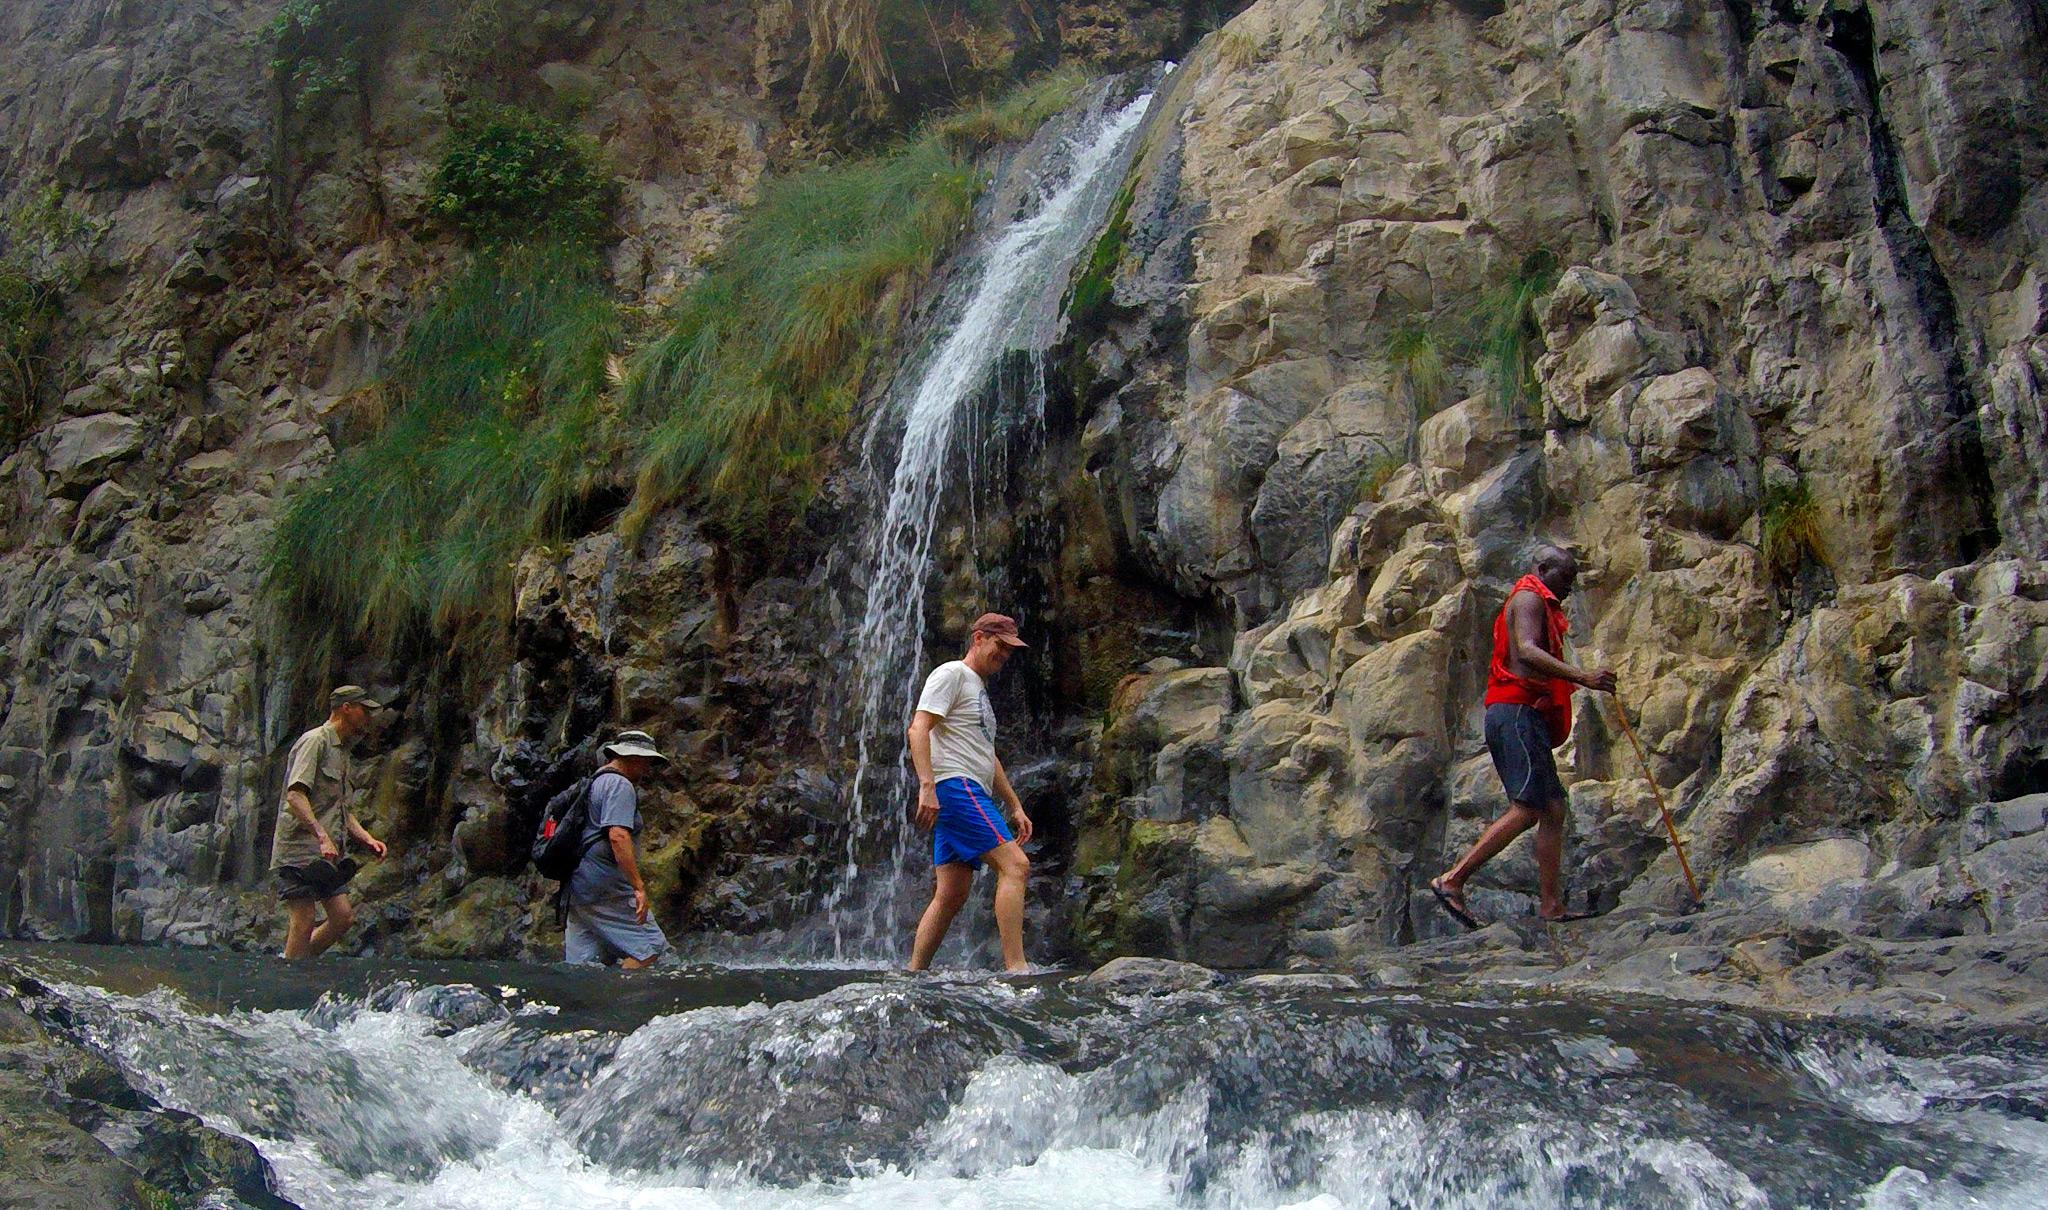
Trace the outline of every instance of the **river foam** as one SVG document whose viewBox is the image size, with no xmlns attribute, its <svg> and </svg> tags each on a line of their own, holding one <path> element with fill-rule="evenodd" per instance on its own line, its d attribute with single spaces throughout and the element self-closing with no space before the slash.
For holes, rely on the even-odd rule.
<svg viewBox="0 0 2048 1210">
<path fill-rule="evenodd" d="M 2038 1049 L 1965 1041 L 1948 1050 L 1880 1033 L 1662 1006 L 1313 992 L 1282 994 L 1248 985 L 1154 995 L 1072 982 L 891 979 L 861 980 L 798 998 L 660 1012 L 610 1029 L 563 1028 L 560 1015 L 506 987 L 395 984 L 294 1009 L 205 1011 L 168 990 L 125 996 L 82 983 L 51 984 L 44 1016 L 114 1059 L 155 1097 L 255 1141 L 275 1168 L 283 1194 L 308 1207 L 702 1209 L 1184 1207 L 1224 1210 L 1567 1207 L 2037 1206 L 2048 1202 L 2048 1061 Z M 725 976 L 701 971 L 673 983 L 679 992 Z"/>
</svg>

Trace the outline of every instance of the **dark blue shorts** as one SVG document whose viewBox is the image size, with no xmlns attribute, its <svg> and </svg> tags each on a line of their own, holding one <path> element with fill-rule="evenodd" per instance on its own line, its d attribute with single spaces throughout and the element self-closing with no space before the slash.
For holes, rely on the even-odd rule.
<svg viewBox="0 0 2048 1210">
<path fill-rule="evenodd" d="M 972 868 L 979 866 L 981 855 L 1015 838 L 1001 812 L 986 789 L 972 779 L 957 777 L 939 781 L 936 785 L 939 809 L 933 832 L 933 860 L 935 865 L 963 863 Z"/>
<path fill-rule="evenodd" d="M 1564 803 L 1567 797 L 1553 761 L 1548 726 L 1541 712 L 1532 706 L 1498 702 L 1486 707 L 1484 725 L 1486 745 L 1509 800 L 1541 811 Z"/>
</svg>

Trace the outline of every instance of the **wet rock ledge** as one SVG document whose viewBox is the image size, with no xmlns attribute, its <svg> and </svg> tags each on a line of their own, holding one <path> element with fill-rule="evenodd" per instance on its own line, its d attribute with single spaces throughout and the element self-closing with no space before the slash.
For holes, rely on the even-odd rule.
<svg viewBox="0 0 2048 1210">
<path fill-rule="evenodd" d="M 164 1210 L 168 1207 L 197 1207 L 203 1210 L 297 1210 L 295 1204 L 277 1196 L 270 1167 L 250 1143 L 207 1126 L 193 1115 L 163 1106 L 131 1085 L 111 1063 L 50 1033 L 31 1015 L 27 1004 L 40 990 L 33 980 L 0 970 L 0 1208 L 51 1210 Z"/>
</svg>

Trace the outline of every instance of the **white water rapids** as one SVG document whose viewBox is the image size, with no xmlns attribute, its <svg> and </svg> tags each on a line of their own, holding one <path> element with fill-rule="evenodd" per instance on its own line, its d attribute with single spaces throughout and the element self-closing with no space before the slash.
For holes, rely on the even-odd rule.
<svg viewBox="0 0 2048 1210">
<path fill-rule="evenodd" d="M 368 996 L 326 995 L 308 1009 L 202 1010 L 170 990 L 120 995 L 83 983 L 47 983 L 36 1008 L 46 1022 L 108 1055 L 154 1097 L 258 1143 L 286 1196 L 311 1210 L 543 1210 L 1156 1207 L 1201 1210 L 1547 1210 L 1564 1207 L 2037 1207 L 2048 1202 L 2048 1051 L 1980 1034 L 1949 1049 L 1860 1029 L 1755 1019 L 1716 1010 L 1544 1000 L 1475 1000 L 1250 983 L 1183 993 L 1095 988 L 1074 980 L 867 979 L 823 991 L 757 974 L 741 993 L 796 998 L 677 1007 L 734 991 L 735 974 L 701 970 L 629 981 L 623 975 L 555 985 L 583 1001 L 561 1010 L 508 986 L 383 984 Z M 185 978 L 184 987 L 236 978 L 209 969 Z"/>
</svg>

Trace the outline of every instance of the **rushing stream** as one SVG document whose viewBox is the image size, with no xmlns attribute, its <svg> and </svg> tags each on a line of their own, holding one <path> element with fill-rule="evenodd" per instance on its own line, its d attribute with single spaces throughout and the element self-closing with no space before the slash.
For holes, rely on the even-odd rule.
<svg viewBox="0 0 2048 1210">
<path fill-rule="evenodd" d="M 956 980 L 808 969 L 599 974 L 506 964 L 325 962 L 298 969 L 247 955 L 12 945 L 0 952 L 45 985 L 33 1004 L 46 1023 L 105 1052 L 156 1097 L 255 1141 L 276 1168 L 284 1194 L 307 1207 L 637 1208 L 676 1207 L 1476 1207 L 2043 1206 L 2048 1196 L 2048 1049 L 2034 1041 L 1810 1024 L 1674 1005 L 1360 991 L 1300 977 L 1239 980 L 1207 989 L 1149 993 L 1062 977 Z"/>
</svg>

